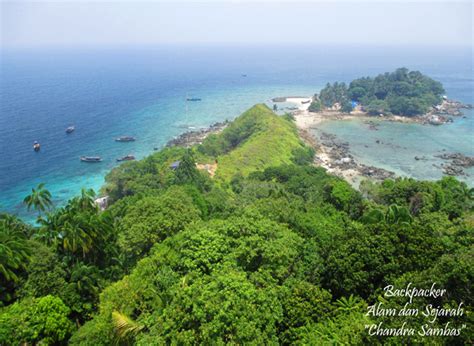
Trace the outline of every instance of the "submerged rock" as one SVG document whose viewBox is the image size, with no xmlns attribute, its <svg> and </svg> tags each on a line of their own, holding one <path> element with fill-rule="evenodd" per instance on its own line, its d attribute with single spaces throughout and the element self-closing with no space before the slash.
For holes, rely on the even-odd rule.
<svg viewBox="0 0 474 346">
<path fill-rule="evenodd" d="M 450 163 L 446 165 L 443 164 L 442 166 L 444 174 L 456 176 L 466 175 L 464 168 L 474 167 L 474 157 L 467 156 L 461 153 L 443 153 L 434 156 L 440 158 L 447 161 L 450 161 Z"/>
<path fill-rule="evenodd" d="M 356 162 L 354 158 L 350 153 L 350 148 L 349 143 L 338 141 L 335 135 L 325 133 L 321 133 L 320 138 L 322 140 L 322 144 L 326 149 L 328 154 L 332 161 L 327 165 L 332 169 L 338 169 L 342 171 L 353 170 L 358 171 L 362 176 L 377 180 L 383 180 L 389 178 L 394 177 L 395 173 L 384 169 L 372 166 L 367 166 Z"/>
</svg>

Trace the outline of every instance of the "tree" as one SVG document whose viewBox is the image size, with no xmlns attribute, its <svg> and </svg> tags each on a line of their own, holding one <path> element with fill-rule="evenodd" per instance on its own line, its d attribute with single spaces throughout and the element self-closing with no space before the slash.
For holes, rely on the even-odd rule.
<svg viewBox="0 0 474 346">
<path fill-rule="evenodd" d="M 222 344 L 226 343 L 241 344 L 274 344 L 278 343 L 276 323 L 282 316 L 282 308 L 275 288 L 271 286 L 264 288 L 254 284 L 245 273 L 230 267 L 214 273 L 210 276 L 197 277 L 176 291 L 176 295 L 172 302 L 163 312 L 162 317 L 153 316 L 155 323 L 149 326 L 150 333 L 137 336 L 138 344 L 145 345 L 153 343 L 164 344 Z M 164 326 L 173 326 L 171 329 Z"/>
<path fill-rule="evenodd" d="M 59 246 L 63 252 L 84 259 L 95 250 L 96 254 L 103 250 L 102 243 L 111 233 L 113 228 L 113 220 L 111 220 L 106 212 L 101 213 L 98 207 L 94 201 L 94 194 L 93 190 L 82 189 L 81 195 L 73 198 L 64 207 L 57 209 L 52 213 L 47 214 L 46 218 L 40 218 L 39 222 L 41 226 L 35 237 L 49 245 Z"/>
<path fill-rule="evenodd" d="M 352 82 L 349 90 L 349 94 L 351 99 L 356 101 L 360 101 L 367 93 L 366 89 L 365 89 L 361 87 L 352 87 Z"/>
<path fill-rule="evenodd" d="M 426 113 L 430 107 L 437 105 L 441 102 L 441 96 L 444 92 L 442 85 L 417 71 L 410 71 L 405 68 L 399 68 L 393 72 L 381 74 L 373 78 L 360 78 L 352 81 L 349 86 L 348 93 L 351 99 L 361 102 L 363 106 L 367 109 L 368 113 L 374 115 L 389 113 L 406 116 L 412 116 Z"/>
<path fill-rule="evenodd" d="M 26 204 L 28 211 L 32 208 L 38 211 L 41 216 L 41 213 L 50 208 L 53 204 L 51 198 L 51 194 L 48 190 L 44 188 L 45 184 L 41 182 L 36 188 L 32 188 L 32 193 L 24 198 L 23 202 Z"/>
<path fill-rule="evenodd" d="M 281 301 L 283 309 L 283 319 L 279 326 L 281 329 L 280 343 L 285 344 L 294 344 L 298 339 L 301 328 L 311 324 L 317 323 L 324 320 L 330 316 L 332 312 L 331 299 L 331 295 L 328 291 L 304 281 L 300 280 L 289 279 L 285 283 L 281 290 Z"/>
<path fill-rule="evenodd" d="M 319 99 L 317 100 L 313 100 L 310 105 L 308 109 L 311 112 L 319 112 L 323 109 L 321 101 Z"/>
<path fill-rule="evenodd" d="M 200 176 L 200 174 L 196 167 L 194 158 L 193 154 L 191 150 L 187 150 L 180 161 L 178 166 L 175 171 L 175 184 L 180 185 L 187 184 L 191 184 L 197 182 Z"/>
<path fill-rule="evenodd" d="M 386 102 L 382 100 L 372 100 L 366 107 L 366 111 L 371 115 L 375 115 L 386 114 L 389 108 Z"/>
<path fill-rule="evenodd" d="M 411 223 L 413 219 L 408 210 L 406 207 L 401 207 L 394 204 L 389 206 L 387 213 L 385 218 L 387 223 L 392 224 L 404 224 Z"/>
<path fill-rule="evenodd" d="M 350 113 L 353 109 L 351 102 L 348 100 L 344 100 L 341 105 L 341 112 L 346 113 Z"/>
<path fill-rule="evenodd" d="M 346 182 L 342 180 L 334 180 L 334 181 L 326 185 L 325 190 L 326 200 L 334 205 L 338 210 L 343 210 L 353 217 L 356 218 L 360 217 L 363 208 L 362 203 L 362 198 L 360 194 L 355 190 Z"/>
<path fill-rule="evenodd" d="M 8 302 L 13 298 L 15 285 L 19 280 L 19 276 L 25 269 L 31 256 L 32 250 L 33 250 L 31 244 L 17 224 L 12 222 L 12 218 L 0 218 L 0 302 Z"/>
<path fill-rule="evenodd" d="M 50 294 L 60 297 L 64 302 L 65 287 L 68 285 L 66 280 L 68 276 L 66 264 L 61 262 L 61 258 L 56 253 L 55 248 L 47 246 L 37 241 L 33 241 L 34 252 L 33 252 L 26 268 L 28 275 L 26 279 L 19 289 L 19 296 L 24 297 L 40 297 Z"/>
<path fill-rule="evenodd" d="M 149 249 L 156 243 L 161 241 L 183 230 L 186 225 L 199 219 L 199 214 L 190 197 L 184 192 L 183 188 L 177 187 L 173 187 L 161 195 L 156 197 L 145 197 L 129 207 L 119 226 L 118 243 L 121 249 L 134 259 L 137 259 L 148 253 Z"/>
<path fill-rule="evenodd" d="M 4 310 L 0 312 L 0 324 L 1 328 L 0 339 L 1 344 L 17 345 L 26 343 L 39 344 L 61 344 L 65 342 L 71 334 L 74 329 L 73 323 L 68 319 L 69 309 L 60 298 L 49 295 L 36 299 L 27 299 L 16 302 Z"/>
</svg>

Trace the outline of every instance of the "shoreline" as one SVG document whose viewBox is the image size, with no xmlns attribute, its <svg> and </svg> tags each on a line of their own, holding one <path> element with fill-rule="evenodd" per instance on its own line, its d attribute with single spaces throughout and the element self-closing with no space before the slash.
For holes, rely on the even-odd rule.
<svg viewBox="0 0 474 346">
<path fill-rule="evenodd" d="M 165 147 L 181 146 L 187 148 L 196 145 L 201 144 L 204 139 L 208 136 L 212 134 L 216 134 L 220 132 L 227 127 L 230 122 L 228 119 L 222 122 L 218 122 L 214 123 L 209 126 L 196 130 L 186 131 L 183 133 L 170 140 L 166 143 Z M 155 151 L 161 149 L 159 148 L 155 148 Z"/>
<path fill-rule="evenodd" d="M 296 111 L 292 112 L 298 131 L 299 137 L 309 146 L 315 149 L 315 154 L 314 163 L 324 168 L 330 173 L 343 178 L 355 187 L 365 178 L 370 178 L 376 180 L 381 180 L 395 176 L 395 173 L 373 166 L 368 166 L 357 162 L 349 151 L 349 144 L 339 141 L 336 136 L 324 133 L 324 140 L 319 141 L 309 131 L 324 121 L 333 120 L 347 120 L 359 118 L 370 120 L 371 116 L 359 115 L 344 115 L 335 111 L 318 113 L 312 113 L 307 111 L 308 104 L 304 104 Z M 195 130 L 187 131 L 167 142 L 166 147 L 178 146 L 185 147 L 201 144 L 206 137 L 212 134 L 217 134 L 227 127 L 230 122 L 227 120 L 223 122 L 217 122 L 205 128 Z M 298 98 L 292 97 L 293 100 Z"/>
<path fill-rule="evenodd" d="M 356 161 L 350 151 L 349 144 L 340 140 L 334 135 L 323 133 L 321 140 L 316 139 L 314 135 L 309 132 L 313 129 L 316 129 L 318 125 L 325 121 L 362 119 L 368 121 L 374 120 L 373 118 L 364 114 L 345 114 L 335 111 L 328 111 L 317 113 L 310 112 L 306 110 L 299 110 L 292 113 L 300 136 L 306 143 L 315 149 L 315 154 L 314 163 L 324 168 L 330 173 L 342 178 L 358 189 L 361 181 L 368 178 L 374 180 L 380 181 L 389 178 L 395 177 L 395 173 L 378 167 L 365 165 Z"/>
<path fill-rule="evenodd" d="M 297 97 L 286 98 L 286 102 L 298 104 L 297 110 L 293 110 L 290 114 L 294 117 L 299 136 L 307 145 L 315 149 L 314 164 L 325 168 L 328 172 L 344 179 L 354 187 L 359 188 L 360 182 L 366 179 L 377 181 L 382 181 L 389 178 L 396 178 L 397 174 L 389 170 L 374 166 L 366 165 L 357 161 L 351 153 L 349 143 L 343 141 L 334 135 L 323 132 L 319 139 L 311 133 L 311 129 L 317 129 L 322 122 L 329 121 L 360 120 L 367 124 L 371 129 L 376 130 L 378 126 L 374 120 L 412 124 L 429 125 L 425 120 L 425 116 L 416 117 L 390 116 L 379 117 L 370 115 L 361 111 L 354 111 L 348 114 L 332 110 L 327 110 L 317 113 L 308 111 L 309 103 L 301 103 L 301 100 L 308 100 L 308 97 Z M 227 120 L 222 122 L 216 122 L 207 127 L 196 130 L 189 130 L 168 141 L 165 147 L 177 146 L 188 147 L 200 144 L 208 135 L 220 133 L 231 122 Z M 466 175 L 462 168 L 474 166 L 474 157 L 465 156 L 459 153 L 444 153 L 443 159 L 449 162 L 439 167 L 447 175 L 459 176 Z M 425 158 L 416 156 L 415 160 L 422 160 Z"/>
<path fill-rule="evenodd" d="M 354 187 L 358 188 L 362 180 L 367 179 L 379 181 L 389 178 L 393 178 L 398 177 L 394 172 L 374 166 L 368 166 L 357 161 L 350 152 L 349 143 L 343 141 L 334 135 L 323 132 L 318 140 L 315 135 L 310 132 L 323 122 L 328 121 L 361 120 L 373 130 L 377 130 L 377 125 L 374 120 L 433 126 L 425 121 L 427 115 L 412 118 L 397 116 L 390 116 L 378 117 L 369 115 L 363 112 L 357 111 L 347 114 L 336 111 L 324 111 L 316 113 L 300 109 L 291 113 L 294 118 L 300 136 L 308 146 L 309 145 L 315 149 L 315 155 L 314 164 L 323 167 L 329 172 L 344 179 Z M 443 174 L 454 176 L 469 176 L 463 169 L 474 166 L 474 157 L 466 156 L 460 153 L 446 153 L 435 156 L 448 162 L 445 164 L 441 164 L 438 168 L 442 169 Z M 415 156 L 415 160 L 422 160 L 426 158 Z"/>
</svg>

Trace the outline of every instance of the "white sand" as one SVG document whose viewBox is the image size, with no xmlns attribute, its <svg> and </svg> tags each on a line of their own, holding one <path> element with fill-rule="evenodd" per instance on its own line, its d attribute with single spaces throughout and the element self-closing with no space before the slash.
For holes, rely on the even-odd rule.
<svg viewBox="0 0 474 346">
<path fill-rule="evenodd" d="M 324 118 L 321 114 L 308 112 L 307 110 L 303 110 L 301 111 L 293 112 L 293 115 L 295 119 L 297 127 L 300 129 L 304 130 L 308 130 L 315 127 L 319 124 L 324 120 Z"/>
<path fill-rule="evenodd" d="M 290 98 L 286 98 L 286 102 L 294 104 L 299 108 L 297 109 L 304 111 L 308 109 L 311 103 L 312 99 L 312 97 L 288 97 Z M 307 102 L 305 103 L 302 102 Z"/>
</svg>

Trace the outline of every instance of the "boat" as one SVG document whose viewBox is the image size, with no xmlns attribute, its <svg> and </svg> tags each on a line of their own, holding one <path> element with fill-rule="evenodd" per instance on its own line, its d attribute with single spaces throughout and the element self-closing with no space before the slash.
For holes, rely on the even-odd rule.
<svg viewBox="0 0 474 346">
<path fill-rule="evenodd" d="M 200 101 L 203 99 L 199 98 L 186 98 L 186 101 Z"/>
<path fill-rule="evenodd" d="M 101 162 L 102 160 L 102 158 L 98 156 L 81 156 L 80 159 L 83 162 L 93 162 L 91 163 Z"/>
<path fill-rule="evenodd" d="M 304 100 L 306 101 L 301 101 L 302 104 L 306 104 L 311 102 L 311 100 Z"/>
<path fill-rule="evenodd" d="M 126 156 L 119 158 L 116 159 L 117 162 L 126 161 L 128 161 L 135 160 L 135 156 L 133 155 L 126 155 Z"/>
<path fill-rule="evenodd" d="M 241 74 L 242 77 L 247 77 L 247 74 Z"/>
<path fill-rule="evenodd" d="M 73 126 L 69 126 L 66 130 L 65 132 L 68 134 L 72 133 L 75 129 L 75 127 Z"/>
<path fill-rule="evenodd" d="M 33 148 L 35 152 L 38 152 L 40 149 L 40 145 L 36 140 L 33 145 Z"/>
<path fill-rule="evenodd" d="M 116 138 L 115 141 L 120 142 L 131 142 L 136 140 L 135 137 L 129 136 L 123 136 Z"/>
</svg>

